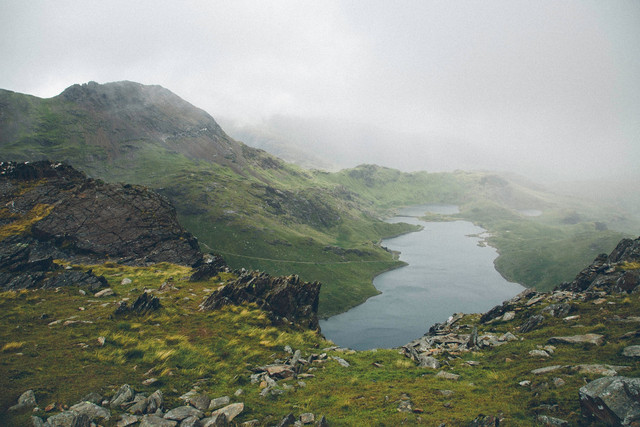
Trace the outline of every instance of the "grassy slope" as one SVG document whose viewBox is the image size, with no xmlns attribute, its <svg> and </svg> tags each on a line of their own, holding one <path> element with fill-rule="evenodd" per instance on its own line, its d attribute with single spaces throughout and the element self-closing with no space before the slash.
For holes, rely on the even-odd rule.
<svg viewBox="0 0 640 427">
<path fill-rule="evenodd" d="M 181 222 L 197 236 L 205 249 L 220 252 L 233 267 L 259 269 L 279 274 L 296 273 L 306 280 L 321 280 L 324 284 L 320 307 L 321 315 L 326 316 L 348 309 L 377 293 L 370 280 L 375 274 L 402 265 L 372 243 L 384 237 L 410 230 L 408 226 L 383 224 L 378 218 L 389 215 L 399 206 L 427 203 L 454 203 L 462 207 L 460 217 L 478 223 L 493 233 L 490 243 L 497 247 L 501 255 L 496 262 L 497 268 L 506 278 L 545 290 L 560 282 L 571 278 L 598 253 L 610 251 L 622 235 L 611 231 L 596 230 L 592 222 L 601 221 L 636 235 L 640 228 L 616 212 L 597 211 L 586 205 L 554 196 L 531 186 L 485 173 L 405 173 L 395 170 L 367 165 L 333 174 L 306 171 L 280 161 L 265 153 L 245 147 L 241 158 L 229 160 L 230 167 L 195 159 L 159 145 L 151 139 L 129 140 L 118 145 L 105 133 L 103 123 L 95 115 L 60 97 L 45 100 L 3 91 L 4 102 L 16 106 L 8 111 L 10 119 L 5 121 L 13 139 L 0 147 L 3 159 L 30 160 L 44 157 L 65 160 L 95 177 L 147 185 L 167 195 L 177 207 Z M 529 218 L 518 214 L 515 209 L 543 209 L 545 213 L 541 218 Z M 343 255 L 326 249 L 327 245 L 355 249 L 364 253 Z M 579 224 L 566 224 L 562 221 L 574 211 L 579 212 Z M 287 193 L 284 198 L 269 192 L 270 187 Z"/>
<path fill-rule="evenodd" d="M 635 316 L 640 310 L 639 294 L 607 297 L 607 302 L 573 301 L 574 314 L 580 314 L 580 319 L 569 322 L 547 317 L 543 328 L 521 335 L 514 328 L 547 304 L 540 304 L 519 313 L 513 321 L 480 326 L 480 332 L 501 333 L 511 331 L 524 339 L 489 350 L 439 356 L 445 370 L 461 375 L 459 381 L 439 379 L 432 370 L 419 368 L 395 350 L 385 350 L 341 353 L 329 350 L 329 356 L 341 356 L 352 365 L 345 369 L 332 360 L 314 366 L 314 378 L 305 379 L 305 388 L 290 380 L 293 389 L 277 397 L 259 397 L 260 385 L 249 383 L 250 366 L 266 364 L 285 355 L 284 346 L 289 345 L 307 355 L 320 352 L 331 344 L 312 332 L 271 326 L 264 313 L 250 306 L 231 307 L 211 312 L 199 312 L 197 306 L 210 290 L 230 277 L 224 275 L 207 282 L 187 283 L 188 269 L 168 264 L 139 268 L 108 264 L 91 268 L 106 276 L 116 295 L 99 299 L 81 295 L 76 287 L 59 289 L 0 293 L 0 422 L 4 425 L 28 425 L 29 412 L 10 418 L 5 412 L 23 390 L 34 388 L 41 409 L 50 403 L 72 404 L 92 390 L 109 396 L 123 383 L 130 383 L 136 390 L 150 392 L 160 387 L 170 405 L 177 405 L 179 396 L 198 382 L 203 391 L 213 397 L 233 394 L 236 389 L 243 388 L 245 394 L 233 400 L 245 402 L 246 408 L 239 421 L 257 418 L 265 424 L 274 424 L 289 412 L 323 414 L 335 425 L 398 425 L 402 423 L 428 425 L 467 425 L 478 414 L 503 414 L 508 425 L 535 425 L 535 415 L 541 413 L 565 419 L 575 426 L 580 420 L 577 389 L 596 376 L 565 370 L 538 376 L 529 373 L 533 369 L 553 365 L 575 365 L 581 363 L 601 363 L 631 366 L 624 375 L 640 376 L 640 363 L 621 356 L 623 346 L 638 344 L 638 337 L 623 338 L 624 333 L 635 330 L 637 325 L 615 321 L 614 316 Z M 163 309 L 148 315 L 111 318 L 116 302 L 125 297 L 134 298 L 145 288 L 156 289 L 171 277 L 176 289 L 161 294 Z M 528 356 L 529 351 L 545 344 L 549 336 L 597 333 L 605 335 L 607 344 L 603 347 L 558 345 L 551 359 Z M 401 413 L 396 409 L 404 393 L 420 412 Z M 70 319 L 92 321 L 69 326 L 49 322 Z M 476 324 L 479 315 L 466 315 L 461 324 Z M 146 387 L 140 383 L 148 377 L 156 377 L 160 382 Z M 562 378 L 567 384 L 558 387 L 553 385 L 553 378 Z M 533 381 L 529 388 L 517 385 L 523 379 Z M 130 285 L 119 284 L 125 277 L 133 279 Z M 102 347 L 96 339 L 102 335 L 107 339 Z M 452 390 L 452 396 L 443 396 L 439 390 Z M 480 362 L 476 367 L 465 364 L 470 360 Z M 559 405 L 553 412 L 543 405 Z"/>
</svg>

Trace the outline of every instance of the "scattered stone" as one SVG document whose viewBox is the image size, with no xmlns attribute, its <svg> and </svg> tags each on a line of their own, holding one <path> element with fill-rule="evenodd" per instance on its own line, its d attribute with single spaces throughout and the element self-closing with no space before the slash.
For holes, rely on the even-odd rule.
<svg viewBox="0 0 640 427">
<path fill-rule="evenodd" d="M 180 426 L 181 427 L 201 427 L 201 423 L 199 418 L 195 416 L 190 416 L 181 421 Z"/>
<path fill-rule="evenodd" d="M 174 427 L 178 424 L 176 421 L 165 419 L 155 415 L 145 415 L 142 419 L 140 423 L 139 427 Z"/>
<path fill-rule="evenodd" d="M 580 315 L 572 315 L 574 316 L 569 316 L 562 319 L 565 321 L 569 321 L 578 320 L 580 317 Z"/>
<path fill-rule="evenodd" d="M 101 347 L 104 346 L 105 342 L 106 342 L 106 338 L 102 336 L 100 338 L 99 336 L 97 340 L 98 342 L 98 343 Z"/>
<path fill-rule="evenodd" d="M 240 388 L 241 389 L 237 389 L 234 393 L 234 396 L 238 397 L 244 394 L 244 390 Z"/>
<path fill-rule="evenodd" d="M 57 414 L 49 417 L 46 422 L 45 427 L 47 425 L 59 427 L 70 427 L 74 425 L 78 416 L 77 412 L 69 411 L 64 411 Z M 87 417 L 85 415 L 83 418 Z"/>
<path fill-rule="evenodd" d="M 500 415 L 494 416 L 490 416 L 481 414 L 473 420 L 470 425 L 472 427 L 491 427 L 498 426 L 502 420 L 502 418 Z"/>
<path fill-rule="evenodd" d="M 225 413 L 219 413 L 207 418 L 200 420 L 202 427 L 227 427 L 228 423 Z"/>
<path fill-rule="evenodd" d="M 110 407 L 114 408 L 118 407 L 123 404 L 132 401 L 135 394 L 134 390 L 127 384 L 124 384 L 112 398 L 109 404 Z"/>
<path fill-rule="evenodd" d="M 169 410 L 164 416 L 164 418 L 170 420 L 181 421 L 189 417 L 194 416 L 201 418 L 205 415 L 203 412 L 193 407 L 189 406 L 182 406 Z"/>
<path fill-rule="evenodd" d="M 565 368 L 569 367 L 565 365 L 552 365 L 554 366 L 549 366 L 532 370 L 531 373 L 535 375 L 545 374 L 547 373 L 556 371 Z"/>
<path fill-rule="evenodd" d="M 537 420 L 540 423 L 544 426 L 556 426 L 565 427 L 570 425 L 567 421 L 557 418 L 545 415 L 538 415 Z"/>
<path fill-rule="evenodd" d="M 631 423 L 640 421 L 640 401 L 638 398 L 640 395 L 640 378 L 636 378 L 620 377 L 616 376 L 597 379 L 580 388 L 579 392 L 581 409 L 584 416 L 590 419 L 596 419 L 608 425 L 631 425 Z"/>
<path fill-rule="evenodd" d="M 582 374 L 589 374 L 603 376 L 607 376 L 609 377 L 618 375 L 618 371 L 629 369 L 629 367 L 627 366 L 603 365 L 601 364 L 582 364 L 571 367 L 571 369 L 578 372 Z"/>
<path fill-rule="evenodd" d="M 149 312 L 157 310 L 161 307 L 160 299 L 154 296 L 150 293 L 145 291 L 141 294 L 131 306 L 129 306 L 127 301 L 123 300 L 119 302 L 114 314 L 119 315 L 130 313 L 135 313 L 140 314 Z"/>
<path fill-rule="evenodd" d="M 332 356 L 332 358 L 338 362 L 341 366 L 346 367 L 350 367 L 350 364 L 345 360 L 341 358 L 336 356 Z"/>
<path fill-rule="evenodd" d="M 129 278 L 123 278 L 121 282 L 121 285 L 128 285 L 132 283 L 132 280 Z"/>
<path fill-rule="evenodd" d="M 99 298 L 102 297 L 111 296 L 115 294 L 115 293 L 111 288 L 107 288 L 105 289 L 104 289 L 95 293 L 94 296 L 95 297 Z"/>
<path fill-rule="evenodd" d="M 293 350 L 289 345 L 285 345 L 284 350 L 286 352 L 290 354 L 293 354 Z"/>
<path fill-rule="evenodd" d="M 37 406 L 35 395 L 33 390 L 27 390 L 19 396 L 17 404 L 9 408 L 9 411 L 19 411 L 28 408 L 32 408 Z"/>
<path fill-rule="evenodd" d="M 302 413 L 299 418 L 301 423 L 304 424 L 311 424 L 315 421 L 315 417 L 313 413 Z"/>
<path fill-rule="evenodd" d="M 506 332 L 506 333 L 499 337 L 499 341 L 508 342 L 517 341 L 518 339 L 515 335 L 510 332 Z"/>
<path fill-rule="evenodd" d="M 33 427 L 45 427 L 45 424 L 43 420 L 39 417 L 35 416 L 31 416 L 31 420 Z"/>
<path fill-rule="evenodd" d="M 55 409 L 56 405 L 55 402 L 47 405 L 44 410 L 46 414 L 47 413 L 50 412 Z"/>
<path fill-rule="evenodd" d="M 244 427 L 257 427 L 260 425 L 260 421 L 257 419 L 254 419 L 244 422 L 241 424 L 240 425 Z"/>
<path fill-rule="evenodd" d="M 289 413 L 279 422 L 277 426 L 280 427 L 284 427 L 289 426 L 294 424 L 296 420 L 293 414 L 291 413 Z"/>
<path fill-rule="evenodd" d="M 530 317 L 519 327 L 520 334 L 521 333 L 526 333 L 536 329 L 540 327 L 544 321 L 544 317 L 541 315 L 534 315 Z"/>
<path fill-rule="evenodd" d="M 531 356 L 536 357 L 542 357 L 547 358 L 551 356 L 545 351 L 536 349 L 537 350 L 532 350 L 527 353 Z"/>
<path fill-rule="evenodd" d="M 323 414 L 317 424 L 317 427 L 327 427 L 329 426 L 328 422 L 325 417 Z"/>
<path fill-rule="evenodd" d="M 571 305 L 567 303 L 561 303 L 557 304 L 551 304 L 543 309 L 541 313 L 550 315 L 553 317 L 566 317 L 572 309 Z"/>
<path fill-rule="evenodd" d="M 209 409 L 209 406 L 211 402 L 211 400 L 206 394 L 202 393 L 201 393 L 194 396 L 189 399 L 189 404 L 201 411 L 205 411 Z"/>
<path fill-rule="evenodd" d="M 444 371 L 439 371 L 435 376 L 439 378 L 456 381 L 459 379 L 460 375 L 459 375 Z"/>
<path fill-rule="evenodd" d="M 504 321 L 510 321 L 514 319 L 516 313 L 513 311 L 508 311 L 502 316 L 501 320 Z"/>
<path fill-rule="evenodd" d="M 86 401 L 70 406 L 70 410 L 78 413 L 79 414 L 85 414 L 92 420 L 99 418 L 110 420 L 111 414 L 109 410 L 93 403 Z"/>
<path fill-rule="evenodd" d="M 153 384 L 157 382 L 158 380 L 159 379 L 153 377 L 148 379 L 147 379 L 142 382 L 142 383 L 144 386 L 148 386 Z"/>
<path fill-rule="evenodd" d="M 439 369 L 440 365 L 439 361 L 435 358 L 427 355 L 423 353 L 418 356 L 419 363 L 418 366 L 420 367 L 434 369 Z"/>
<path fill-rule="evenodd" d="M 569 336 L 563 337 L 552 337 L 548 339 L 548 344 L 583 344 L 581 343 L 593 344 L 599 346 L 604 344 L 604 338 L 602 335 L 589 333 L 591 334 Z"/>
<path fill-rule="evenodd" d="M 227 422 L 230 422 L 244 410 L 244 403 L 233 403 L 217 410 L 212 413 L 212 417 L 216 414 L 222 413 L 226 415 Z"/>
<path fill-rule="evenodd" d="M 520 381 L 518 384 L 523 387 L 527 387 L 531 385 L 531 381 L 529 380 L 522 380 L 524 381 Z"/>
<path fill-rule="evenodd" d="M 229 404 L 230 402 L 230 397 L 228 396 L 225 396 L 217 398 L 211 400 L 209 406 L 208 410 L 212 411 L 216 409 L 224 406 Z"/>
<path fill-rule="evenodd" d="M 640 345 L 632 345 L 634 346 L 629 346 L 624 348 L 623 353 L 622 351 L 623 356 L 630 357 L 636 357 L 636 358 L 640 357 Z"/>
</svg>

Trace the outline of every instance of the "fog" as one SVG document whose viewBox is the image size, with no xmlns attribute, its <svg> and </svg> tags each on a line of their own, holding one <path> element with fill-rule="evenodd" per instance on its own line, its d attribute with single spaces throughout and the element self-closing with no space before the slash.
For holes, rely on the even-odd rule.
<svg viewBox="0 0 640 427">
<path fill-rule="evenodd" d="M 0 88 L 51 98 L 74 83 L 128 80 L 161 85 L 213 115 L 232 136 L 311 166 L 333 168 L 368 162 L 408 170 L 487 169 L 513 171 L 538 180 L 638 180 L 640 154 L 640 1 L 577 1 L 364 1 L 130 1 L 88 2 L 84 1 L 4 0 L 0 4 Z"/>
</svg>

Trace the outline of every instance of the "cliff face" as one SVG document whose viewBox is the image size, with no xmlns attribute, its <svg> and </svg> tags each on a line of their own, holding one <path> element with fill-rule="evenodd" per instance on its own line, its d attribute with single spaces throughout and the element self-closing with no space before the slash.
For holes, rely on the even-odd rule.
<svg viewBox="0 0 640 427">
<path fill-rule="evenodd" d="M 45 272 L 54 269 L 53 259 L 60 259 L 88 264 L 97 264 L 109 260 L 133 265 L 166 262 L 190 266 L 201 262 L 202 257 L 196 239 L 179 225 L 174 209 L 166 199 L 144 187 L 119 184 L 108 184 L 90 179 L 71 167 L 63 164 L 41 161 L 33 163 L 4 162 L 0 164 L 0 252 L 0 267 L 4 276 L 3 286 L 14 288 L 39 286 Z"/>
</svg>

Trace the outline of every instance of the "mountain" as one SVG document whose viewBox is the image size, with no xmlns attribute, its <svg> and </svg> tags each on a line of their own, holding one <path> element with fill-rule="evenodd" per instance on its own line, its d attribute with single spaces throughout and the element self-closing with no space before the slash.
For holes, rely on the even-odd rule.
<svg viewBox="0 0 640 427">
<path fill-rule="evenodd" d="M 501 175 L 490 172 L 410 173 L 372 165 L 362 165 L 335 173 L 305 170 L 230 138 L 211 116 L 163 88 L 130 82 L 93 83 L 72 86 L 56 97 L 44 99 L 0 89 L 0 156 L 3 160 L 28 161 L 47 159 L 66 162 L 95 179 L 149 186 L 172 202 L 182 225 L 196 236 L 202 249 L 222 255 L 231 268 L 257 269 L 277 275 L 299 274 L 303 280 L 323 282 L 318 312 L 325 317 L 345 310 L 378 293 L 370 279 L 380 272 L 403 265 L 378 244 L 380 239 L 416 229 L 406 224 L 388 224 L 381 220 L 402 206 L 430 203 L 447 203 L 459 205 L 461 213 L 451 218 L 475 221 L 492 233 L 488 241 L 501 252 L 495 266 L 506 278 L 540 289 L 549 289 L 559 282 L 568 280 L 600 252 L 610 251 L 625 233 L 635 234 L 640 228 L 624 211 L 556 195 L 518 177 Z M 539 217 L 525 216 L 522 211 L 539 210 Z"/>
<path fill-rule="evenodd" d="M 529 289 L 482 314 L 457 313 L 401 348 L 359 352 L 334 346 L 315 329 L 319 284 L 302 283 L 296 276 L 273 278 L 263 273 L 233 270 L 206 256 L 191 267 L 182 250 L 194 255 L 191 236 L 177 224 L 171 204 L 145 187 L 100 182 L 59 163 L 39 162 L 25 164 L 3 163 L 0 169 L 0 186 L 3 190 L 0 244 L 1 262 L 8 251 L 25 255 L 15 269 L 3 264 L 2 278 L 41 273 L 45 279 L 37 284 L 0 291 L 0 424 L 16 426 L 91 425 L 227 425 L 443 425 L 634 425 L 640 418 L 638 402 L 640 367 L 640 298 L 640 239 L 622 239 L 609 255 L 601 254 L 572 280 L 547 293 Z M 86 199 L 98 201 L 99 211 L 113 212 L 116 220 L 101 227 L 83 225 L 100 214 Z M 106 234 L 121 235 L 107 252 L 135 249 L 135 254 L 109 258 L 102 248 Z M 122 234 L 121 223 L 145 223 L 150 236 Z M 155 250 L 176 245 L 181 251 Z"/>
</svg>

